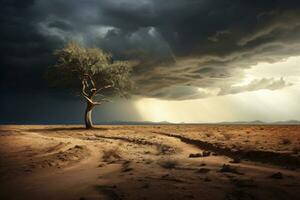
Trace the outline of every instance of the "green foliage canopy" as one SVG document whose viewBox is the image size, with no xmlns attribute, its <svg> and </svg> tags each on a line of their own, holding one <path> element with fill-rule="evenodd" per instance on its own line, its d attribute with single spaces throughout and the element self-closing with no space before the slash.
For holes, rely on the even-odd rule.
<svg viewBox="0 0 300 200">
<path fill-rule="evenodd" d="M 74 42 L 70 42 L 63 48 L 55 51 L 54 55 L 57 57 L 57 64 L 49 68 L 47 74 L 47 78 L 52 86 L 66 88 L 76 92 L 81 92 L 89 98 L 93 97 L 97 93 L 105 93 L 109 95 L 118 94 L 123 96 L 127 96 L 129 91 L 133 88 L 133 84 L 130 78 L 131 68 L 132 63 L 128 61 L 114 61 L 111 54 L 105 52 L 98 48 L 85 48 Z"/>
</svg>

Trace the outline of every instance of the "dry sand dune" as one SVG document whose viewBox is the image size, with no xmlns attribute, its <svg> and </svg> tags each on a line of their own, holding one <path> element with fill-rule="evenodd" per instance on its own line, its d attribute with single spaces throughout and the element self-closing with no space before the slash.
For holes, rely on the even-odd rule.
<svg viewBox="0 0 300 200">
<path fill-rule="evenodd" d="M 0 172 L 1 178 L 0 199 L 127 199 L 173 199 L 230 200 L 281 199 L 298 200 L 300 195 L 300 174 L 299 170 L 300 148 L 300 126 L 285 126 L 215 125 L 178 125 L 150 126 L 99 126 L 92 130 L 86 130 L 76 126 L 21 126 L 7 125 L 0 127 Z"/>
</svg>

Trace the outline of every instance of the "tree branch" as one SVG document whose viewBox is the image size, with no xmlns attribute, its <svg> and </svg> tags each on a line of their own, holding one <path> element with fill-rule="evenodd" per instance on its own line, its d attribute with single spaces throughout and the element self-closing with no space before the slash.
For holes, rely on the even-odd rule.
<svg viewBox="0 0 300 200">
<path fill-rule="evenodd" d="M 108 102 L 112 102 L 112 100 L 104 98 L 102 99 L 101 100 L 101 101 Z"/>
<path fill-rule="evenodd" d="M 83 97 L 92 104 L 96 103 L 95 102 L 87 96 L 83 94 Z"/>
<path fill-rule="evenodd" d="M 88 97 L 90 95 L 87 94 L 85 90 L 86 90 L 86 80 L 84 80 L 86 79 L 82 80 L 82 92 L 84 96 Z"/>
<path fill-rule="evenodd" d="M 112 85 L 107 85 L 97 90 L 96 93 L 97 93 L 105 89 L 111 88 L 115 87 Z"/>
<path fill-rule="evenodd" d="M 87 76 L 88 76 L 93 87 L 94 88 L 96 89 L 96 87 L 92 77 L 90 76 L 92 75 L 86 74 L 84 75 Z"/>
</svg>

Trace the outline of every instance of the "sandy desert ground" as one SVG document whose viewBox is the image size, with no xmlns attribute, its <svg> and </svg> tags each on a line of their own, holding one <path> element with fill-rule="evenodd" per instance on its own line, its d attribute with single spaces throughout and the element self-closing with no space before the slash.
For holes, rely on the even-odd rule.
<svg viewBox="0 0 300 200">
<path fill-rule="evenodd" d="M 177 125 L 143 126 L 98 126 L 92 130 L 86 130 L 78 126 L 10 125 L 1 125 L 0 130 L 0 199 L 56 199 L 69 200 L 110 199 L 114 200 L 125 199 L 148 200 L 173 199 L 226 200 L 295 200 L 300 199 L 300 126 L 284 125 L 277 126 L 267 125 Z"/>
</svg>

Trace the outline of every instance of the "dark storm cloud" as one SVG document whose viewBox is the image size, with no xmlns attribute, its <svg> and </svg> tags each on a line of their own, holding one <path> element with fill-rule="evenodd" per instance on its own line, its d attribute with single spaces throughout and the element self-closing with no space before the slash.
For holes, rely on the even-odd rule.
<svg viewBox="0 0 300 200">
<path fill-rule="evenodd" d="M 42 82 L 42 75 L 47 66 L 53 63 L 51 52 L 71 39 L 79 41 L 87 46 L 96 46 L 112 52 L 117 58 L 139 60 L 139 65 L 135 66 L 133 72 L 137 87 L 136 94 L 153 97 L 169 99 L 180 99 L 203 98 L 211 95 L 217 88 L 221 91 L 219 95 L 268 88 L 273 82 L 254 87 L 233 89 L 231 86 L 243 79 L 243 70 L 259 62 L 275 62 L 293 55 L 300 55 L 300 2 L 295 0 L 198 0 L 104 0 L 100 1 L 92 0 L 65 1 L 61 0 L 9 1 L 2 1 L 1 6 L 1 71 L 1 88 L 14 87 L 30 87 L 42 89 L 46 86 L 37 86 L 36 82 Z M 283 87 L 289 85 L 284 83 Z"/>
<path fill-rule="evenodd" d="M 2 0 L 0 9 L 1 23 L 1 27 L 0 36 L 1 40 L 0 47 L 0 58 L 1 62 L 0 71 L 0 88 L 6 90 L 12 89 L 17 90 L 21 88 L 41 88 L 43 84 L 43 76 L 45 69 L 51 62 L 51 55 L 52 49 L 56 46 L 55 41 L 45 37 L 39 34 L 36 29 L 35 24 L 36 17 L 33 10 L 31 8 L 35 2 L 34 0 L 26 0 L 22 1 L 14 0 Z"/>
</svg>

